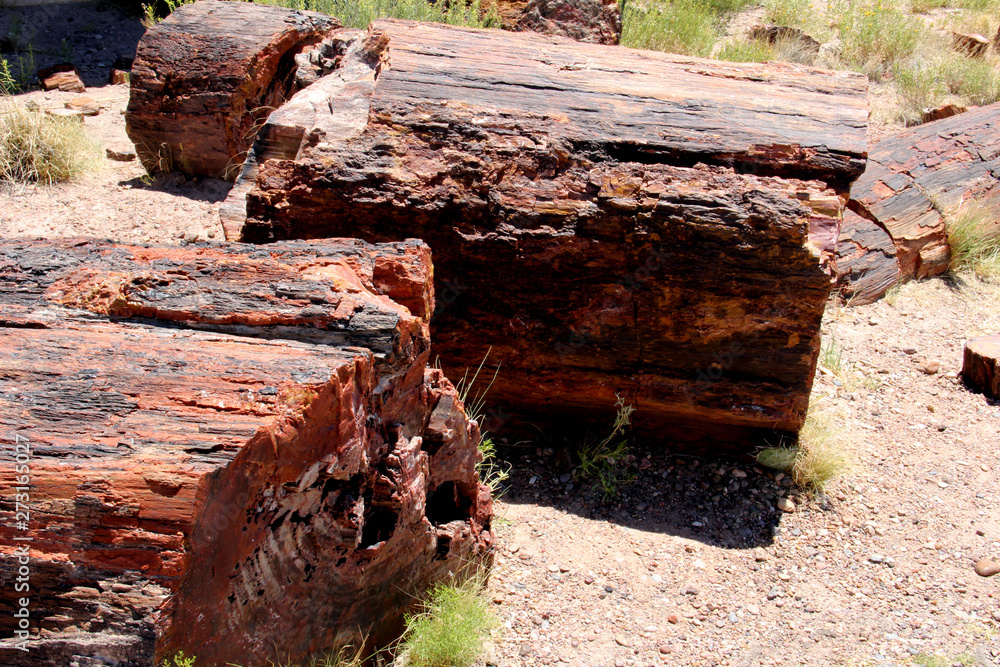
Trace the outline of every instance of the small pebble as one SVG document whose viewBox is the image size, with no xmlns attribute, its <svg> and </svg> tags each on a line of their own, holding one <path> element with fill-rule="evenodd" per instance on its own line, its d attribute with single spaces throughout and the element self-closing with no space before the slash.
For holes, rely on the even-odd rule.
<svg viewBox="0 0 1000 667">
<path fill-rule="evenodd" d="M 1000 573 L 1000 564 L 988 558 L 984 558 L 975 563 L 975 570 L 978 575 L 982 577 L 990 577 Z"/>
</svg>

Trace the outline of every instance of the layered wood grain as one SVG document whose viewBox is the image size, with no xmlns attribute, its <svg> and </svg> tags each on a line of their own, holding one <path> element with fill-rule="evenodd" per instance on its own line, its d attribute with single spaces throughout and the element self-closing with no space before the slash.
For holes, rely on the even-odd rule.
<svg viewBox="0 0 1000 667">
<path fill-rule="evenodd" d="M 350 76 L 330 75 L 325 104 L 289 102 L 289 120 L 267 134 L 299 137 L 260 161 L 242 185 L 245 201 L 227 222 L 227 236 L 253 242 L 352 235 L 374 241 L 420 237 L 433 248 L 438 305 L 433 322 L 436 348 L 448 373 L 477 365 L 489 350 L 503 369 L 491 393 L 513 422 L 561 423 L 608 419 L 618 394 L 638 407 L 637 422 L 648 432 L 710 448 L 709 440 L 745 447 L 754 433 L 796 430 L 802 424 L 818 349 L 818 327 L 831 282 L 838 231 L 849 185 L 865 168 L 865 78 L 787 65 L 741 65 L 573 42 L 564 39 L 392 21 L 377 21 L 341 65 Z M 352 91 L 344 83 L 364 80 Z"/>
<path fill-rule="evenodd" d="M 490 557 L 490 496 L 476 478 L 478 427 L 467 419 L 455 390 L 439 371 L 428 370 L 428 317 L 434 305 L 428 247 L 415 241 L 375 246 L 351 239 L 308 244 L 171 248 L 127 247 L 84 241 L 0 242 L 0 446 L 12 452 L 18 443 L 30 450 L 30 518 L 18 529 L 14 496 L 0 495 L 0 585 L 12 586 L 20 537 L 30 538 L 32 650 L 24 654 L 8 638 L 0 643 L 0 660 L 6 665 L 68 664 L 75 655 L 114 664 L 152 665 L 182 649 L 206 665 L 263 665 L 270 657 L 302 661 L 345 642 L 388 642 L 400 632 L 402 616 L 430 583 Z M 0 633 L 14 636 L 13 600 L 6 595 L 0 603 Z M 4 465 L 0 485 L 13 490 L 16 470 Z"/>
<path fill-rule="evenodd" d="M 851 189 L 850 208 L 885 229 L 895 243 L 901 276 L 909 278 L 921 278 L 941 274 L 948 269 L 950 258 L 946 226 L 946 216 L 956 214 L 960 206 L 982 200 L 994 204 L 999 191 L 997 176 L 1000 170 L 1000 104 L 995 104 L 922 125 L 880 140 L 871 147 L 868 168 Z"/>
</svg>

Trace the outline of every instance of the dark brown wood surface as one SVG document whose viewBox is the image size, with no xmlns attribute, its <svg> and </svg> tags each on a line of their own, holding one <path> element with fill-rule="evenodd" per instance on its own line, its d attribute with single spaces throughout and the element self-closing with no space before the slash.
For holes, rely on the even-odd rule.
<svg viewBox="0 0 1000 667">
<path fill-rule="evenodd" d="M 840 294 L 847 303 L 854 305 L 862 305 L 874 302 L 883 296 L 889 288 L 901 279 L 896 247 L 888 233 L 880 226 L 850 210 L 845 210 L 838 243 L 836 264 Z"/>
<path fill-rule="evenodd" d="M 125 126 L 144 166 L 151 172 L 176 170 L 188 174 L 234 179 L 262 121 L 294 92 L 295 55 L 317 43 L 340 23 L 327 15 L 243 2 L 203 0 L 182 6 L 147 31 L 140 42 L 131 72 L 131 91 Z"/>
<path fill-rule="evenodd" d="M 964 381 L 972 390 L 980 392 L 993 399 L 1000 399 L 1000 334 L 973 339 L 967 342 L 964 351 L 962 375 Z"/>
<path fill-rule="evenodd" d="M 831 283 L 835 246 L 848 185 L 864 168 L 866 104 L 864 78 L 787 65 L 740 65 L 572 42 L 556 38 L 380 20 L 342 63 L 348 77 L 329 77 L 325 108 L 303 97 L 291 100 L 286 121 L 275 116 L 269 135 L 299 137 L 256 163 L 256 172 L 236 188 L 246 193 L 244 213 L 227 221 L 227 235 L 249 241 L 355 235 L 372 241 L 420 237 L 433 248 L 438 305 L 432 327 L 444 368 L 452 374 L 477 365 L 488 352 L 503 367 L 490 396 L 510 417 L 501 422 L 570 423 L 610 419 L 617 394 L 636 406 L 639 426 L 663 439 L 748 446 L 754 433 L 796 430 L 803 420 L 818 348 L 818 326 Z"/>
<path fill-rule="evenodd" d="M 207 665 L 262 666 L 270 658 L 302 660 L 347 641 L 390 642 L 401 629 L 403 615 L 429 584 L 488 555 L 490 505 L 476 478 L 478 428 L 467 420 L 454 389 L 439 371 L 429 370 L 428 318 L 433 302 L 428 248 L 417 241 L 378 246 L 349 239 L 267 246 L 131 247 L 84 241 L 0 242 L 0 446 L 13 454 L 18 444 L 30 452 L 30 513 L 19 528 L 14 495 L 0 496 L 0 586 L 12 587 L 20 536 L 31 539 L 33 649 L 27 653 L 0 643 L 0 664 L 15 666 L 68 664 L 71 655 L 96 656 L 144 667 L 182 650 Z M 11 595 L 0 598 L 0 633 L 12 638 L 16 623 Z M 1 468 L 0 484 L 11 489 L 18 483 L 14 466 Z"/>
</svg>

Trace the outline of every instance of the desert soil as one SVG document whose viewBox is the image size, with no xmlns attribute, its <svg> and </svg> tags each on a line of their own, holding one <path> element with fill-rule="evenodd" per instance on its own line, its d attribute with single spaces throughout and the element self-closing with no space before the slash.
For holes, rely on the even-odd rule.
<svg viewBox="0 0 1000 667">
<path fill-rule="evenodd" d="M 486 663 L 498 665 L 843 665 L 1000 664 L 1000 577 L 977 576 L 973 565 L 982 558 L 1000 559 L 1000 497 L 997 486 L 1000 406 L 965 388 L 960 379 L 963 342 L 973 336 L 1000 331 L 1000 287 L 970 279 L 943 278 L 905 285 L 889 299 L 859 308 L 830 303 L 823 325 L 824 340 L 841 353 L 839 366 L 828 356 L 814 386 L 813 408 L 830 416 L 855 468 L 821 494 L 807 495 L 782 475 L 755 465 L 752 460 L 670 453 L 654 442 L 636 444 L 629 470 L 635 481 L 620 484 L 618 498 L 607 500 L 586 481 L 572 479 L 572 459 L 565 449 L 524 442 L 502 449 L 514 469 L 497 509 L 498 552 L 487 594 L 505 626 L 494 637 Z M 218 242 L 223 238 L 217 211 L 230 185 L 213 179 L 147 178 L 138 163 L 103 159 L 100 169 L 76 183 L 0 193 L 0 238 L 94 236 L 126 243 Z M 122 112 L 129 96 L 126 86 L 99 85 L 113 55 L 131 55 L 141 30 L 115 12 L 80 3 L 46 8 L 45 23 L 26 21 L 53 51 L 63 38 L 76 39 L 68 24 L 88 27 L 91 43 L 108 22 L 118 26 L 116 47 L 82 51 L 89 96 L 101 102 L 102 112 L 84 121 L 100 148 L 127 145 Z M 35 91 L 17 99 L 60 108 L 73 94 Z M 794 512 L 776 509 L 780 497 L 792 499 Z M 937 664 L 919 657 L 939 655 Z"/>
</svg>

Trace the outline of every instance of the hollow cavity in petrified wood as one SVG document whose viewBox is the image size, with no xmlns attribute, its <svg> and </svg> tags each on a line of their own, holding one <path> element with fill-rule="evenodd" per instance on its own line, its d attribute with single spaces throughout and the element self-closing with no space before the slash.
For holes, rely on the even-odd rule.
<svg viewBox="0 0 1000 667">
<path fill-rule="evenodd" d="M 181 6 L 164 20 L 149 29 L 140 42 L 131 72 L 131 91 L 125 127 L 145 168 L 151 172 L 176 170 L 188 174 L 234 179 L 262 121 L 294 92 L 295 55 L 317 43 L 341 24 L 327 15 L 253 4 L 203 0 Z"/>
<path fill-rule="evenodd" d="M 368 633 L 371 642 L 388 642 L 399 632 L 404 612 L 431 582 L 489 557 L 490 499 L 476 477 L 478 429 L 466 417 L 453 387 L 439 371 L 426 369 L 429 347 L 427 319 L 433 304 L 428 247 L 416 241 L 374 246 L 353 239 L 320 243 L 190 248 L 131 248 L 91 242 L 0 242 L 0 442 L 26 441 L 32 445 L 32 611 L 45 634 L 27 655 L 0 641 L 0 662 L 11 665 L 65 664 L 71 655 L 98 655 L 142 665 L 181 649 L 209 665 L 257 665 L 276 655 L 298 661 Z M 15 550 L 11 498 L 0 498 L 0 553 Z M 9 596 L 0 601 L 0 632 L 11 637 L 13 612 Z M 14 571 L 9 557 L 0 562 L 0 583 L 8 587 Z M 13 469 L 3 468 L 0 483 L 13 488 Z"/>
<path fill-rule="evenodd" d="M 477 365 L 490 347 L 503 368 L 490 396 L 517 418 L 542 424 L 565 417 L 605 420 L 618 393 L 638 407 L 637 422 L 648 431 L 690 440 L 710 436 L 730 442 L 757 430 L 797 430 L 804 418 L 818 347 L 818 328 L 830 284 L 830 269 L 848 185 L 864 168 L 866 111 L 863 78 L 786 66 L 742 66 L 516 34 L 384 21 L 375 23 L 353 61 L 370 63 L 368 76 L 328 77 L 325 111 L 302 91 L 262 131 L 268 137 L 298 136 L 287 146 L 261 145 L 255 170 L 237 189 L 246 195 L 245 210 L 227 221 L 227 234 L 251 241 L 353 235 L 375 241 L 420 236 L 433 248 L 439 303 L 433 323 L 436 349 L 449 372 Z M 348 113 L 362 103 L 368 114 Z"/>
</svg>

